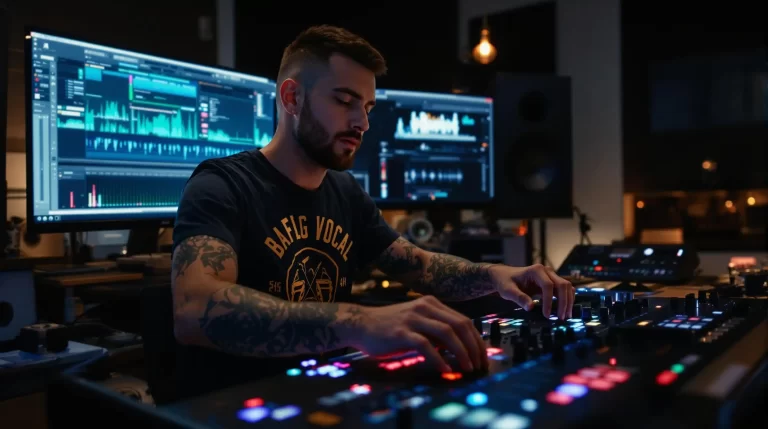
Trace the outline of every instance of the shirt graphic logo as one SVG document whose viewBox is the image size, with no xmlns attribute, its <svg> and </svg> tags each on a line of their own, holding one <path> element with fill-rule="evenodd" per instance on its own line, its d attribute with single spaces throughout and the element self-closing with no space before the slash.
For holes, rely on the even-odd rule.
<svg viewBox="0 0 768 429">
<path fill-rule="evenodd" d="M 307 247 L 299 251 L 295 255 L 287 273 L 286 288 L 287 300 L 294 302 L 334 302 L 339 276 L 339 268 L 336 262 L 326 253 L 316 249 Z"/>
</svg>

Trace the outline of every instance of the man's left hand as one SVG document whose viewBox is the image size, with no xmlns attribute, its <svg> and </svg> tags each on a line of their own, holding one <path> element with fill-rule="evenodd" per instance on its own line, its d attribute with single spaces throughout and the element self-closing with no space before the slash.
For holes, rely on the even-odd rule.
<svg viewBox="0 0 768 429">
<path fill-rule="evenodd" d="M 515 302 L 527 311 L 533 310 L 534 305 L 532 296 L 541 294 L 542 310 L 544 317 L 550 318 L 553 296 L 557 297 L 558 306 L 556 315 L 563 320 L 570 318 L 575 298 L 575 290 L 570 282 L 558 276 L 552 268 L 537 264 L 526 267 L 512 267 L 504 265 L 494 265 L 490 267 L 489 271 L 498 293 L 501 297 Z"/>
</svg>

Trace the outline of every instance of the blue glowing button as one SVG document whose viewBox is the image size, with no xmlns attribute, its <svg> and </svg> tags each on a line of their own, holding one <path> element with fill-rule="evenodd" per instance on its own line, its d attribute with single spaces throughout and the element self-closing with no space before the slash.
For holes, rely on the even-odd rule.
<svg viewBox="0 0 768 429">
<path fill-rule="evenodd" d="M 294 368 L 287 370 L 287 372 L 286 372 L 288 376 L 297 376 L 301 374 L 302 372 L 301 370 L 296 368 Z"/>
<path fill-rule="evenodd" d="M 337 370 L 329 373 L 329 376 L 333 378 L 338 378 L 343 376 L 347 374 L 348 373 L 344 370 Z"/>
<path fill-rule="evenodd" d="M 568 384 L 563 384 L 559 386 L 556 390 L 560 393 L 574 398 L 578 398 L 584 396 L 588 391 L 587 387 L 578 384 L 574 384 L 566 383 Z"/>
<path fill-rule="evenodd" d="M 524 411 L 529 412 L 533 412 L 537 410 L 538 406 L 538 404 L 536 400 L 530 399 L 526 399 L 522 401 L 521 402 L 521 407 Z"/>
<path fill-rule="evenodd" d="M 488 398 L 486 394 L 481 392 L 477 392 L 471 394 L 467 396 L 466 401 L 468 405 L 473 406 L 482 406 L 487 404 Z"/>
<path fill-rule="evenodd" d="M 269 413 L 268 409 L 261 407 L 255 407 L 253 408 L 249 408 L 243 409 L 238 412 L 238 417 L 242 420 L 250 423 L 254 423 L 259 421 L 265 418 Z"/>
<path fill-rule="evenodd" d="M 489 429 L 526 429 L 530 424 L 530 420 L 526 417 L 520 415 L 508 413 L 501 416 L 490 424 Z"/>
<path fill-rule="evenodd" d="M 498 414 L 496 411 L 490 409 L 484 408 L 478 408 L 471 411 L 464 416 L 459 422 L 463 426 L 475 428 L 479 428 L 484 427 L 488 424 L 495 419 Z"/>
<path fill-rule="evenodd" d="M 453 420 L 457 418 L 463 414 L 467 411 L 467 407 L 461 404 L 457 403 L 447 403 L 430 411 L 430 417 L 435 420 L 443 422 L 448 422 Z"/>
<path fill-rule="evenodd" d="M 297 416 L 300 412 L 299 408 L 294 406 L 285 406 L 276 409 L 272 411 L 271 417 L 275 420 L 281 421 L 293 417 Z"/>
</svg>

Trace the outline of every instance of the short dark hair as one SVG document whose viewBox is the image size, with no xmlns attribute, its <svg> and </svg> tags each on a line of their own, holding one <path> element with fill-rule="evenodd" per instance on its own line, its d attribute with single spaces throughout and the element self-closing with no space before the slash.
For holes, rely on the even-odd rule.
<svg viewBox="0 0 768 429">
<path fill-rule="evenodd" d="M 285 48 L 278 73 L 278 85 L 301 70 L 301 66 L 308 61 L 314 61 L 327 64 L 332 54 L 340 54 L 346 56 L 362 65 L 374 73 L 377 77 L 386 73 L 387 69 L 386 62 L 381 53 L 361 37 L 343 28 L 327 25 L 320 25 L 311 27 L 301 32 L 293 42 Z"/>
</svg>

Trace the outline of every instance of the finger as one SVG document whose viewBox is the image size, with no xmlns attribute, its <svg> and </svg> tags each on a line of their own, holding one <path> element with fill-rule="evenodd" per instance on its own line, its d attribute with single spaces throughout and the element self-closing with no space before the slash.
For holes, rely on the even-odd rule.
<svg viewBox="0 0 768 429">
<path fill-rule="evenodd" d="M 488 356 L 487 352 L 486 345 L 481 335 L 478 333 L 475 337 L 477 341 L 479 352 L 480 350 L 481 369 L 488 369 L 489 365 Z"/>
<path fill-rule="evenodd" d="M 573 318 L 572 311 L 573 305 L 575 302 L 575 292 L 570 282 L 557 275 L 555 271 L 552 267 L 546 267 L 547 274 L 552 282 L 554 283 L 556 292 L 558 297 L 558 301 L 565 301 L 558 304 L 562 307 L 562 319 Z"/>
<path fill-rule="evenodd" d="M 426 337 L 414 332 L 412 332 L 407 335 L 405 339 L 409 347 L 412 347 L 424 356 L 426 362 L 431 365 L 439 371 L 444 373 L 449 372 L 454 372 L 450 366 L 437 351 Z"/>
<path fill-rule="evenodd" d="M 542 292 L 542 309 L 543 315 L 547 318 L 549 318 L 551 313 L 554 293 L 554 284 L 548 275 L 545 269 L 542 265 L 536 265 L 532 271 L 533 279 Z M 562 306 L 561 300 L 558 298 L 558 304 Z M 562 313 L 558 310 L 558 316 Z"/>
<path fill-rule="evenodd" d="M 487 366 L 487 355 L 484 348 L 478 345 L 484 344 L 481 336 L 474 327 L 472 321 L 465 316 L 441 302 L 434 297 L 430 297 L 427 301 L 430 305 L 423 309 L 423 315 L 450 325 L 465 347 L 472 362 L 474 368 L 478 369 Z"/>
<path fill-rule="evenodd" d="M 499 293 L 502 298 L 513 301 L 526 311 L 530 311 L 534 306 L 533 299 L 521 290 L 514 281 L 510 280 L 502 285 L 499 289 Z"/>
<path fill-rule="evenodd" d="M 475 367 L 467 349 L 459 338 L 454 330 L 449 324 L 422 316 L 415 319 L 412 323 L 412 328 L 421 334 L 429 338 L 435 339 L 441 343 L 446 349 L 455 355 L 462 369 L 469 372 L 473 371 Z"/>
<path fill-rule="evenodd" d="M 571 308 L 573 308 L 573 306 L 575 303 L 575 288 L 569 281 L 569 285 L 571 300 Z M 581 318 L 583 316 L 580 314 L 574 316 L 577 318 Z"/>
</svg>

